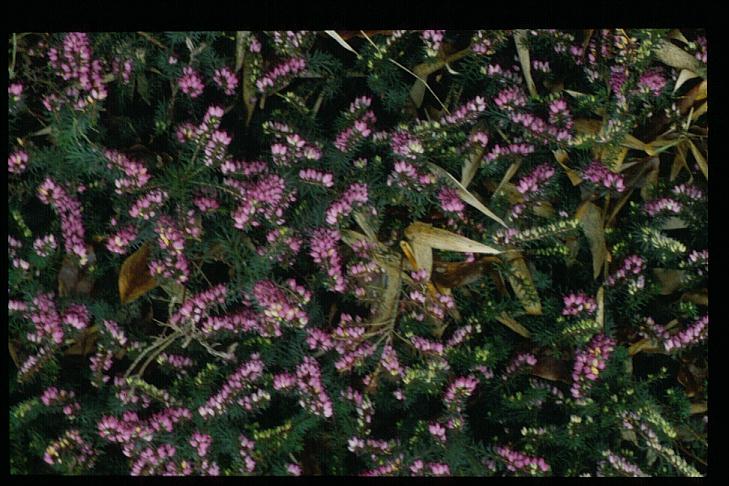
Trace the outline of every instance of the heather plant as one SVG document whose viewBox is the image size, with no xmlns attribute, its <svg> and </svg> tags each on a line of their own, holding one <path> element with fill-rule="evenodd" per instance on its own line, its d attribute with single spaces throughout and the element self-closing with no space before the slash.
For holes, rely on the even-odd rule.
<svg viewBox="0 0 729 486">
<path fill-rule="evenodd" d="M 708 279 L 707 43 L 702 31 L 660 29 L 600 29 L 580 31 L 547 30 L 295 32 L 17 33 L 9 35 L 8 172 L 9 458 L 12 473 L 160 475 L 701 476 L 707 469 Z"/>
</svg>

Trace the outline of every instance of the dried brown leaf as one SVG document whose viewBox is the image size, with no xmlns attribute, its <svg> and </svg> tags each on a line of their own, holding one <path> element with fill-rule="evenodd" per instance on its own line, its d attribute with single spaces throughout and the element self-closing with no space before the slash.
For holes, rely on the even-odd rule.
<svg viewBox="0 0 729 486">
<path fill-rule="evenodd" d="M 558 381 L 566 383 L 570 383 L 570 370 L 567 362 L 565 362 L 548 355 L 542 355 L 538 356 L 536 365 L 532 367 L 530 374 L 551 381 Z"/>
<path fill-rule="evenodd" d="M 694 78 L 699 77 L 699 75 L 687 69 L 683 69 L 680 73 L 676 82 L 673 92 L 675 94 L 678 89 L 687 81 Z"/>
<path fill-rule="evenodd" d="M 485 206 L 474 196 L 457 180 L 449 173 L 444 169 L 432 163 L 428 163 L 429 170 L 438 177 L 452 182 L 456 187 L 459 195 L 463 201 L 482 212 L 486 216 L 496 221 L 503 226 L 507 227 L 503 220 L 497 216 L 489 209 Z"/>
<path fill-rule="evenodd" d="M 708 180 L 708 162 L 700 151 L 689 138 L 688 142 L 692 153 L 695 159 L 698 164 L 700 169 L 707 180 Z"/>
<path fill-rule="evenodd" d="M 512 330 L 518 334 L 526 338 L 530 338 L 531 335 L 528 329 L 527 329 L 521 324 L 513 318 L 506 312 L 502 312 L 499 316 L 496 317 L 496 320 Z"/>
<path fill-rule="evenodd" d="M 530 56 L 529 51 L 526 45 L 527 34 L 527 30 L 523 29 L 518 29 L 514 31 L 514 37 L 517 53 L 527 86 L 529 92 L 532 97 L 537 97 L 538 95 L 535 84 L 532 78 Z"/>
<path fill-rule="evenodd" d="M 560 165 L 565 171 L 573 186 L 576 186 L 582 183 L 582 179 L 579 173 L 573 169 L 566 166 L 565 163 L 568 159 L 567 151 L 561 150 L 557 150 L 553 152 L 555 158 Z"/>
<path fill-rule="evenodd" d="M 593 256 L 593 277 L 597 278 L 605 261 L 607 254 L 607 249 L 605 241 L 603 221 L 600 209 L 590 201 L 586 201 L 577 210 L 576 217 L 580 222 L 584 233 L 590 245 L 591 252 Z"/>
<path fill-rule="evenodd" d="M 503 255 L 502 258 L 509 266 L 510 270 L 507 274 L 507 278 L 516 296 L 524 308 L 528 315 L 542 315 L 542 310 L 540 300 L 529 269 L 526 262 L 521 253 L 515 252 L 511 252 L 507 255 Z"/>
<path fill-rule="evenodd" d="M 597 311 L 596 320 L 602 330 L 604 328 L 605 310 L 605 306 L 604 302 L 605 290 L 602 284 L 598 290 L 596 298 L 597 302 Z"/>
<path fill-rule="evenodd" d="M 680 286 L 684 277 L 685 272 L 681 270 L 658 268 L 654 268 L 653 273 L 661 285 L 660 294 L 663 295 L 668 295 L 676 291 Z"/>
<path fill-rule="evenodd" d="M 98 339 L 98 335 L 99 331 L 98 326 L 96 325 L 83 329 L 73 344 L 65 350 L 64 355 L 67 356 L 86 356 L 96 351 L 96 343 Z"/>
<path fill-rule="evenodd" d="M 18 348 L 18 342 L 13 340 L 9 340 L 8 343 L 9 353 L 12 360 L 16 367 L 16 368 L 20 368 L 22 363 L 20 361 L 17 354 Z"/>
<path fill-rule="evenodd" d="M 677 69 L 686 69 L 700 74 L 703 70 L 700 61 L 690 54 L 670 42 L 664 40 L 660 42 L 659 47 L 655 52 L 657 59 L 667 65 Z"/>
<path fill-rule="evenodd" d="M 682 295 L 681 300 L 687 301 L 699 305 L 704 306 L 708 306 L 708 289 L 702 289 L 698 291 L 687 292 Z"/>
<path fill-rule="evenodd" d="M 81 266 L 77 257 L 65 254 L 62 263 L 58 276 L 58 288 L 59 296 L 64 297 L 71 295 L 89 295 L 93 288 L 94 281 L 88 270 L 90 266 L 94 264 L 96 260 L 93 246 L 87 245 L 86 249 L 88 257 L 87 265 Z"/>
<path fill-rule="evenodd" d="M 483 277 L 498 259 L 498 257 L 484 256 L 472 262 L 452 262 L 436 261 L 433 265 L 432 280 L 439 288 L 455 288 L 469 284 Z"/>
<path fill-rule="evenodd" d="M 149 244 L 145 243 L 136 251 L 125 260 L 121 267 L 119 275 L 118 283 L 120 299 L 122 304 L 130 303 L 158 285 L 156 279 L 149 274 L 148 265 L 148 259 L 151 250 Z"/>
<path fill-rule="evenodd" d="M 449 251 L 492 254 L 502 253 L 496 249 L 465 237 L 440 228 L 434 228 L 432 225 L 416 221 L 410 225 L 405 230 L 405 235 L 408 239 L 430 247 L 436 249 Z"/>
</svg>

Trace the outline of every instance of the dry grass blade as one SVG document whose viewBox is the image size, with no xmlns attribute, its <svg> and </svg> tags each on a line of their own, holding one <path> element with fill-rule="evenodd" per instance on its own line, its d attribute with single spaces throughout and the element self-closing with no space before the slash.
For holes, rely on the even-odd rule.
<svg viewBox="0 0 729 486">
<path fill-rule="evenodd" d="M 594 278 L 598 277 L 605 261 L 607 254 L 607 249 L 605 241 L 603 221 L 602 215 L 600 209 L 590 201 L 586 201 L 577 210 L 576 217 L 580 222 L 584 233 L 589 243 L 593 259 L 593 272 Z"/>
<path fill-rule="evenodd" d="M 353 213 L 355 220 L 365 234 L 371 241 L 376 242 L 377 238 L 376 233 L 377 229 L 373 223 L 370 214 L 366 212 L 359 210 L 355 210 Z"/>
<path fill-rule="evenodd" d="M 691 140 L 688 140 L 689 146 L 694 157 L 699 166 L 699 167 L 703 174 L 708 181 L 708 163 L 700 151 Z"/>
<path fill-rule="evenodd" d="M 496 221 L 503 226 L 507 227 L 503 220 L 497 216 L 485 206 L 474 196 L 457 180 L 449 173 L 444 169 L 432 163 L 428 163 L 429 168 L 433 174 L 440 178 L 448 180 L 455 184 L 458 193 L 462 200 L 478 210 L 488 217 Z"/>
<path fill-rule="evenodd" d="M 420 222 L 415 222 L 406 228 L 405 235 L 409 240 L 425 245 L 431 248 L 443 250 L 469 253 L 499 254 L 501 251 L 465 237 L 440 228 L 434 228 L 432 225 Z"/>
<path fill-rule="evenodd" d="M 387 269 L 387 283 L 380 300 L 380 304 L 374 318 L 374 322 L 383 323 L 392 323 L 397 315 L 398 304 L 402 281 L 400 269 Z"/>
<path fill-rule="evenodd" d="M 531 75 L 531 66 L 529 50 L 526 45 L 527 30 L 519 29 L 514 31 L 514 38 L 518 56 L 524 76 L 530 95 L 534 97 L 538 96 L 535 84 Z"/>
<path fill-rule="evenodd" d="M 156 279 L 149 274 L 148 267 L 148 259 L 151 250 L 149 244 L 145 243 L 136 251 L 125 260 L 121 267 L 119 275 L 118 283 L 120 299 L 122 304 L 130 303 L 158 285 Z"/>
<path fill-rule="evenodd" d="M 555 159 L 565 171 L 573 186 L 576 186 L 582 183 L 582 179 L 579 173 L 573 169 L 566 166 L 565 163 L 568 158 L 566 151 L 562 150 L 557 150 L 553 152 Z"/>
<path fill-rule="evenodd" d="M 597 314 L 596 319 L 601 329 L 604 329 L 605 309 L 604 301 L 605 291 L 604 286 L 600 286 L 597 293 Z"/>
<path fill-rule="evenodd" d="M 338 43 L 347 50 L 353 53 L 358 57 L 360 57 L 356 50 L 353 49 L 336 31 L 332 30 L 326 30 L 325 33 L 334 39 Z"/>
<path fill-rule="evenodd" d="M 411 245 L 412 253 L 416 263 L 416 268 L 423 269 L 427 272 L 428 280 L 430 280 L 433 264 L 433 252 L 431 247 L 422 243 L 419 241 L 413 241 Z"/>
<path fill-rule="evenodd" d="M 508 257 L 502 257 L 508 265 L 510 270 L 507 274 L 507 278 L 516 296 L 519 300 L 528 315 L 542 315 L 542 309 L 540 300 L 529 269 L 523 256 L 519 253 L 510 253 Z"/>
<path fill-rule="evenodd" d="M 521 165 L 523 161 L 519 160 L 510 165 L 501 180 L 499 184 L 494 192 L 494 196 L 498 195 L 502 189 L 511 179 L 517 172 Z"/>
<path fill-rule="evenodd" d="M 527 329 L 521 324 L 504 311 L 498 317 L 497 315 L 496 320 L 523 337 L 528 339 L 531 335 L 528 329 Z"/>
</svg>

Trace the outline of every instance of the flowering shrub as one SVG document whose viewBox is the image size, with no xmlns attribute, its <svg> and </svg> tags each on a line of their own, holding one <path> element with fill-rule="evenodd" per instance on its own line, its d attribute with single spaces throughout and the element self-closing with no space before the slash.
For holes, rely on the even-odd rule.
<svg viewBox="0 0 729 486">
<path fill-rule="evenodd" d="M 10 435 L 12 473 L 171 475 L 696 476 L 706 473 L 708 278 L 706 38 L 696 30 L 588 30 L 305 32 L 223 32 L 11 34 L 8 96 Z"/>
</svg>

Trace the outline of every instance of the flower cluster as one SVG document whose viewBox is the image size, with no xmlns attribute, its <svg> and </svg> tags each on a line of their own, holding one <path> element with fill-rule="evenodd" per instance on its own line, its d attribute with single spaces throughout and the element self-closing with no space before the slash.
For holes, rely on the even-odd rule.
<svg viewBox="0 0 729 486">
<path fill-rule="evenodd" d="M 63 466 L 68 474 L 73 474 L 86 469 L 92 468 L 96 458 L 96 453 L 89 442 L 85 440 L 77 429 L 68 430 L 58 439 L 49 444 L 44 452 L 43 459 L 47 464 L 58 466 Z"/>
<path fill-rule="evenodd" d="M 341 235 L 336 229 L 322 228 L 317 228 L 312 233 L 310 240 L 310 253 L 315 263 L 322 265 L 327 275 L 327 284 L 334 291 L 342 293 L 346 290 L 346 285 L 342 267 L 341 257 L 337 248 L 337 244 L 341 239 Z"/>
<path fill-rule="evenodd" d="M 311 300 L 311 293 L 293 279 L 286 280 L 286 286 L 282 287 L 269 280 L 260 281 L 255 284 L 252 293 L 262 311 L 263 318 L 265 322 L 264 326 L 268 335 L 281 335 L 280 325 L 302 328 L 310 321 L 304 307 Z"/>
<path fill-rule="evenodd" d="M 590 341 L 586 347 L 576 353 L 575 361 L 572 374 L 572 382 L 571 393 L 573 397 L 578 399 L 584 397 L 592 382 L 596 381 L 600 373 L 606 367 L 607 361 L 615 346 L 615 340 L 603 334 L 598 334 Z"/>
<path fill-rule="evenodd" d="M 158 243 L 159 247 L 163 252 L 163 256 L 161 260 L 151 260 L 148 266 L 151 275 L 161 276 L 170 279 L 176 279 L 182 283 L 186 282 L 189 277 L 189 263 L 184 253 L 185 245 L 185 235 L 178 227 L 172 219 L 166 216 L 163 216 L 158 219 L 155 230 L 158 236 Z"/>
<path fill-rule="evenodd" d="M 80 202 L 75 198 L 65 189 L 54 180 L 50 178 L 46 178 L 43 183 L 37 189 L 38 197 L 43 203 L 52 205 L 58 214 L 61 220 L 61 226 L 66 253 L 78 255 L 83 266 L 88 260 L 87 248 L 84 240 L 85 234 L 82 217 Z"/>
<path fill-rule="evenodd" d="M 437 56 L 442 44 L 445 33 L 445 30 L 425 30 L 421 32 L 421 37 L 424 42 L 426 46 L 426 52 L 429 57 L 433 57 Z"/>
<path fill-rule="evenodd" d="M 349 152 L 360 141 L 370 136 L 374 125 L 377 121 L 373 111 L 367 109 L 371 106 L 371 99 L 368 97 L 362 97 L 354 100 L 350 106 L 348 116 L 351 125 L 339 133 L 334 142 L 334 146 L 341 152 Z"/>
<path fill-rule="evenodd" d="M 585 313 L 594 315 L 597 310 L 597 306 L 595 300 L 581 292 L 581 293 L 564 296 L 564 307 L 561 315 L 570 316 L 576 316 Z"/>
<path fill-rule="evenodd" d="M 684 329 L 674 334 L 670 334 L 666 327 L 659 325 L 651 318 L 646 319 L 646 327 L 650 330 L 651 334 L 657 337 L 664 349 L 668 352 L 678 351 L 697 344 L 708 338 L 708 328 L 709 318 L 706 314 Z"/>
<path fill-rule="evenodd" d="M 131 160 L 123 154 L 114 150 L 106 150 L 104 154 L 108 162 L 107 167 L 120 169 L 124 173 L 125 177 L 120 179 L 115 179 L 114 183 L 116 188 L 115 191 L 118 195 L 127 192 L 132 192 L 143 187 L 149 181 L 150 177 L 146 167 L 140 162 Z"/>
<path fill-rule="evenodd" d="M 227 66 L 215 70 L 213 80 L 217 86 L 224 90 L 224 94 L 231 96 L 235 94 L 235 91 L 238 85 L 238 80 L 234 72 L 230 70 Z"/>
<path fill-rule="evenodd" d="M 597 186 L 602 186 L 609 190 L 614 190 L 617 192 L 623 192 L 625 189 L 625 183 L 622 175 L 610 171 L 602 162 L 595 160 L 583 171 L 583 176 L 584 180 L 588 181 Z"/>
<path fill-rule="evenodd" d="M 177 83 L 180 90 L 191 98 L 195 98 L 201 95 L 205 86 L 198 72 L 190 66 L 183 67 L 182 75 L 178 78 Z"/>
<path fill-rule="evenodd" d="M 643 288 L 645 279 L 642 274 L 645 269 L 645 262 L 639 255 L 631 255 L 624 259 L 620 268 L 611 275 L 606 278 L 606 286 L 614 286 L 619 282 L 625 280 L 638 288 Z"/>
<path fill-rule="evenodd" d="M 98 59 L 94 59 L 88 35 L 84 33 L 75 32 L 67 34 L 64 38 L 62 48 L 49 48 L 48 53 L 49 65 L 56 70 L 56 74 L 70 83 L 64 93 L 72 103 L 75 110 L 82 110 L 91 104 L 104 100 L 108 94 L 105 82 L 102 61 Z M 49 99 L 44 101 L 45 107 L 50 111 L 54 111 L 54 102 Z"/>
<path fill-rule="evenodd" d="M 327 418 L 331 417 L 333 413 L 333 404 L 322 383 L 321 378 L 321 372 L 318 362 L 313 358 L 307 356 L 300 365 L 297 366 L 295 376 L 286 373 L 275 375 L 273 385 L 275 390 L 286 390 L 294 387 L 299 399 L 299 405 L 306 410 L 315 415 Z"/>
<path fill-rule="evenodd" d="M 368 202 L 368 189 L 367 184 L 355 183 L 348 188 L 337 201 L 330 205 L 326 211 L 326 222 L 331 225 L 335 225 L 352 212 L 356 208 Z"/>
<path fill-rule="evenodd" d="M 426 187 L 435 183 L 436 179 L 433 174 L 419 171 L 417 167 L 411 163 L 406 161 L 399 161 L 394 164 L 393 171 L 387 178 L 387 185 L 391 186 L 395 185 L 400 188 L 419 192 Z"/>
<path fill-rule="evenodd" d="M 514 472 L 523 472 L 529 475 L 542 475 L 550 470 L 550 467 L 542 457 L 529 456 L 506 446 L 498 446 L 493 449 L 504 461 L 508 470 Z"/>
<path fill-rule="evenodd" d="M 130 244 L 135 241 L 138 235 L 135 225 L 129 224 L 107 238 L 106 247 L 110 252 L 120 254 L 125 254 L 128 250 Z M 112 218 L 112 224 L 116 225 L 116 220 Z"/>
<path fill-rule="evenodd" d="M 168 194 L 166 191 L 159 189 L 155 189 L 137 199 L 130 209 L 128 214 L 133 218 L 140 218 L 144 220 L 149 220 L 153 218 L 157 215 L 156 211 L 165 203 L 168 198 Z"/>
<path fill-rule="evenodd" d="M 37 238 L 33 244 L 33 248 L 37 255 L 44 258 L 52 254 L 56 250 L 58 246 L 54 236 L 52 235 L 46 235 L 46 236 Z"/>
<path fill-rule="evenodd" d="M 45 390 L 41 396 L 41 402 L 47 407 L 58 405 L 63 405 L 62 410 L 64 414 L 69 417 L 73 417 L 76 412 L 82 407 L 77 401 L 74 401 L 75 395 L 74 391 L 60 390 L 53 385 Z"/>
<path fill-rule="evenodd" d="M 14 152 L 8 156 L 8 172 L 11 174 L 20 174 L 25 171 L 29 158 L 27 152 L 23 150 L 19 150 Z"/>
<path fill-rule="evenodd" d="M 291 79 L 305 70 L 307 64 L 304 58 L 297 57 L 292 57 L 278 64 L 268 71 L 259 79 L 255 83 L 260 94 L 267 94 L 281 88 Z"/>
<path fill-rule="evenodd" d="M 283 215 L 285 210 L 296 200 L 295 192 L 287 190 L 286 181 L 278 175 L 272 174 L 261 177 L 257 182 L 241 183 L 231 179 L 225 179 L 225 183 L 235 189 L 240 194 L 241 204 L 232 214 L 235 228 L 246 231 L 249 226 L 254 227 L 260 226 L 264 222 L 280 225 L 284 223 Z"/>
<path fill-rule="evenodd" d="M 198 408 L 198 413 L 204 418 L 210 418 L 222 414 L 234 399 L 247 391 L 251 390 L 252 386 L 262 378 L 264 369 L 264 365 L 258 354 L 252 354 L 249 361 L 244 363 L 231 375 L 227 379 L 218 393 L 214 395 Z M 242 401 L 238 399 L 238 404 Z"/>
<path fill-rule="evenodd" d="M 643 210 L 650 216 L 653 217 L 662 212 L 677 214 L 681 213 L 682 207 L 680 203 L 671 198 L 666 197 L 664 198 L 655 199 L 644 204 Z"/>
<path fill-rule="evenodd" d="M 547 164 L 541 164 L 534 169 L 531 173 L 519 180 L 516 186 L 519 193 L 523 195 L 525 200 L 531 199 L 544 189 L 540 186 L 550 180 L 554 176 L 555 172 L 554 167 Z"/>
<path fill-rule="evenodd" d="M 329 188 L 334 186 L 334 177 L 332 173 L 328 172 L 324 172 L 313 169 L 302 169 L 299 173 L 299 178 L 303 181 Z"/>
</svg>

